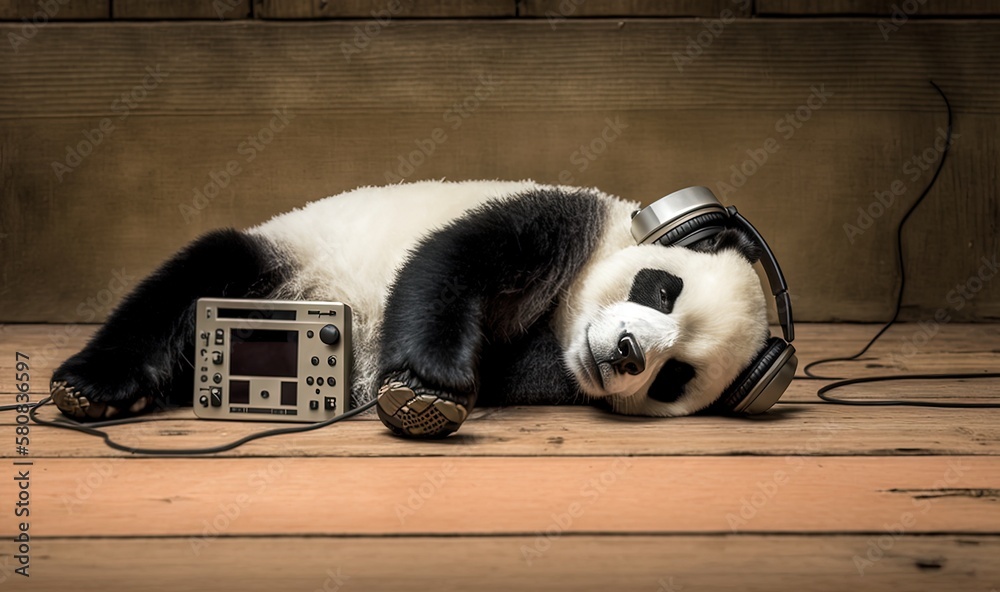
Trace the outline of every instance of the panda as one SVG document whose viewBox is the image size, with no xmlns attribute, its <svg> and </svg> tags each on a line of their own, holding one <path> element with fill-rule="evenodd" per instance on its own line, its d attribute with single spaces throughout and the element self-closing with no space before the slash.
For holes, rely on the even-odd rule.
<svg viewBox="0 0 1000 592">
<path fill-rule="evenodd" d="M 762 350 L 769 338 L 765 296 L 753 266 L 762 251 L 741 228 L 729 228 L 687 247 L 636 244 L 629 227 L 638 204 L 591 188 L 546 185 L 528 181 L 424 181 L 380 187 L 364 187 L 316 201 L 246 230 L 222 229 L 207 233 L 178 252 L 128 294 L 83 349 L 60 365 L 51 377 L 52 398 L 63 413 L 77 420 L 96 420 L 141 413 L 159 403 L 192 404 L 194 306 L 199 297 L 256 298 L 338 301 L 351 305 L 353 313 L 352 404 L 357 406 L 378 397 L 378 416 L 394 433 L 412 436 L 441 436 L 457 430 L 474 406 L 594 403 L 620 415 L 684 416 L 708 409 Z"/>
</svg>

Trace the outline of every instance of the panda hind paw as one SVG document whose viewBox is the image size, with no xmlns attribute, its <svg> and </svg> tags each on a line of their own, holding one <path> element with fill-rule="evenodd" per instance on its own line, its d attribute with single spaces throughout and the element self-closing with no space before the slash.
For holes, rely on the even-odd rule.
<svg viewBox="0 0 1000 592">
<path fill-rule="evenodd" d="M 96 359 L 82 352 L 67 360 L 54 372 L 50 384 L 50 393 L 53 403 L 68 417 L 81 421 L 101 420 L 137 414 L 147 410 L 155 403 L 155 396 L 140 394 L 150 392 L 152 388 L 144 388 L 128 370 L 108 370 Z"/>
</svg>

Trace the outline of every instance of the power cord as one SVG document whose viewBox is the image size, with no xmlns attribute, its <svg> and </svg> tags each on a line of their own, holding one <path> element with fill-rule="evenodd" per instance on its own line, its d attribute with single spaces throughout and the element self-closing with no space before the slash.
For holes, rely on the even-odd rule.
<svg viewBox="0 0 1000 592">
<path fill-rule="evenodd" d="M 841 405 L 882 406 L 903 406 L 949 408 L 1000 408 L 1000 403 L 950 403 L 927 401 L 907 401 L 895 399 L 872 399 L 860 400 L 843 399 L 831 396 L 829 392 L 857 384 L 909 380 L 956 380 L 967 379 L 1000 378 L 1000 373 L 987 373 L 909 374 L 877 376 L 849 379 L 816 375 L 811 370 L 818 365 L 839 361 L 855 361 L 867 352 L 876 341 L 891 327 L 897 322 L 901 309 L 906 279 L 902 240 L 904 227 L 911 215 L 927 196 L 937 181 L 951 148 L 953 125 L 953 111 L 947 96 L 937 84 L 930 80 L 930 83 L 944 101 L 947 111 L 947 127 L 945 143 L 939 163 L 928 185 L 905 213 L 897 229 L 896 239 L 897 251 L 897 261 L 900 272 L 900 279 L 894 311 L 890 320 L 856 353 L 847 357 L 835 357 L 816 360 L 806 365 L 803 369 L 804 377 L 795 377 L 801 379 L 826 380 L 838 381 L 821 387 L 817 392 L 817 396 L 823 401 Z"/>
<path fill-rule="evenodd" d="M 254 440 L 280 435 L 306 432 L 322 428 L 358 415 L 372 408 L 377 403 L 374 399 L 346 413 L 323 421 L 306 425 L 266 430 L 245 436 L 232 442 L 214 447 L 183 449 L 159 449 L 132 447 L 113 441 L 108 433 L 96 428 L 153 421 L 164 421 L 168 418 L 144 417 L 119 419 L 85 424 L 69 420 L 53 421 L 37 418 L 37 409 L 52 402 L 52 396 L 47 396 L 29 409 L 28 414 L 31 420 L 40 425 L 75 431 L 101 437 L 108 446 L 114 449 L 135 454 L 158 455 L 189 455 L 212 454 L 228 451 Z"/>
</svg>

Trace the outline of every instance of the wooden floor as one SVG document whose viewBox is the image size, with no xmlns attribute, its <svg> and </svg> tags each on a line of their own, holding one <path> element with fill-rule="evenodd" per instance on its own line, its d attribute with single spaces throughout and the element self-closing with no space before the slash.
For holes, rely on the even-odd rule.
<svg viewBox="0 0 1000 592">
<path fill-rule="evenodd" d="M 1000 589 L 1000 410 L 839 407 L 817 402 L 814 392 L 824 381 L 799 381 L 766 416 L 745 420 L 703 417 L 662 420 L 614 417 L 589 408 L 520 408 L 477 411 L 456 437 L 434 443 L 397 440 L 370 416 L 311 433 L 261 440 L 213 458 L 140 458 L 114 452 L 94 437 L 31 425 L 29 456 L 14 453 L 14 413 L 0 414 L 0 454 L 8 465 L 0 484 L 0 589 L 27 590 L 558 590 L 965 590 L 989 592 Z M 1000 324 L 897 327 L 861 362 L 824 367 L 829 375 L 857 376 L 896 372 L 995 371 L 1000 365 Z M 78 348 L 95 327 L 70 325 L 0 325 L 0 403 L 12 403 L 15 351 L 30 355 L 32 399 L 42 398 L 52 367 Z M 148 447 L 190 447 L 221 443 L 263 428 L 262 424 L 196 421 L 189 410 L 178 410 L 159 421 L 111 428 L 120 440 Z M 865 386 L 846 393 L 853 396 L 1000 402 L 1000 382 L 982 381 Z M 796 343 L 802 361 L 855 351 L 877 328 L 870 325 L 801 325 Z M 30 465 L 30 580 L 15 574 L 15 462 L 27 460 Z"/>
</svg>

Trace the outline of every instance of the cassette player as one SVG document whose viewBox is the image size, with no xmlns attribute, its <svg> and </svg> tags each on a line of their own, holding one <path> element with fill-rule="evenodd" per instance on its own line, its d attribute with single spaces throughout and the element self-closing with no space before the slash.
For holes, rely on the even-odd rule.
<svg viewBox="0 0 1000 592">
<path fill-rule="evenodd" d="M 350 403 L 351 378 L 351 308 L 343 303 L 328 302 L 201 298 L 196 305 L 194 400 L 194 412 L 199 418 L 271 421 L 309 422 L 323 421 L 346 412 Z"/>
</svg>

